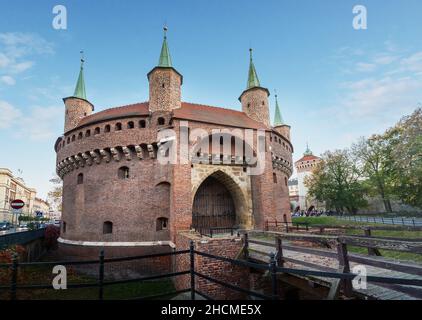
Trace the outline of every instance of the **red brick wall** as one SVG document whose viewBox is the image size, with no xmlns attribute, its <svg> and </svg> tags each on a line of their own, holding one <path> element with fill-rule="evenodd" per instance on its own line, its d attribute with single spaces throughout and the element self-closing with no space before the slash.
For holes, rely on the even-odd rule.
<svg viewBox="0 0 422 320">
<path fill-rule="evenodd" d="M 249 269 L 243 267 L 235 266 L 229 263 L 197 255 L 195 255 L 195 270 L 198 272 L 222 281 L 248 289 L 249 287 Z M 207 239 L 206 243 L 193 235 L 179 234 L 176 237 L 176 242 L 177 250 L 183 250 L 189 247 L 190 240 L 193 238 L 195 243 L 195 249 L 198 251 L 229 258 L 236 259 L 242 247 L 242 242 L 238 239 Z M 202 278 L 195 277 L 195 283 L 197 290 L 215 299 L 245 299 L 246 295 L 233 290 L 211 282 Z M 176 267 L 178 271 L 190 270 L 190 256 L 188 254 L 176 257 Z M 177 289 L 184 289 L 190 287 L 190 275 L 179 277 L 175 280 L 175 285 Z"/>
</svg>

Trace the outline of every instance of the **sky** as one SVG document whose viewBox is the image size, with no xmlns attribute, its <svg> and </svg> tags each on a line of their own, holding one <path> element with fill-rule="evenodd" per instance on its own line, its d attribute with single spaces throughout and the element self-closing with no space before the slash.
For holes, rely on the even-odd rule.
<svg viewBox="0 0 422 320">
<path fill-rule="evenodd" d="M 274 114 L 274 93 L 276 89 L 284 121 L 290 125 L 295 161 L 301 157 L 308 143 L 314 154 L 319 155 L 325 151 L 348 147 L 360 137 L 383 132 L 403 116 L 411 113 L 422 101 L 422 1 L 418 0 L 277 0 L 250 1 L 246 0 L 179 0 L 139 1 L 131 0 L 49 1 L 0 0 L 0 167 L 10 168 L 16 175 L 20 169 L 21 175 L 29 186 L 36 188 L 39 196 L 45 198 L 51 187 L 49 180 L 55 172 L 54 141 L 63 134 L 64 108 L 62 98 L 73 94 L 79 70 L 80 50 L 85 52 L 85 77 L 87 96 L 97 110 L 148 100 L 148 83 L 146 75 L 158 62 L 164 24 L 168 25 L 168 41 L 174 67 L 183 75 L 182 100 L 240 110 L 239 96 L 246 87 L 250 46 L 254 49 L 254 62 L 262 86 L 270 90 L 271 118 Z M 367 11 L 367 29 L 356 30 L 353 26 L 355 5 L 364 5 Z M 67 11 L 67 29 L 53 29 L 55 5 L 64 5 Z"/>
</svg>

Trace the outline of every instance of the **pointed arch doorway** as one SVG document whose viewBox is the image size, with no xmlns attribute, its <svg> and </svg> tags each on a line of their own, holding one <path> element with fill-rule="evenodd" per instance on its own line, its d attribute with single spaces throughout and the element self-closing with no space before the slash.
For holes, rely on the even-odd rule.
<svg viewBox="0 0 422 320">
<path fill-rule="evenodd" d="M 236 224 L 236 209 L 235 202 L 230 191 L 227 188 L 220 180 L 213 176 L 208 176 L 199 187 L 194 197 L 192 215 L 192 228 L 233 228 Z"/>
</svg>

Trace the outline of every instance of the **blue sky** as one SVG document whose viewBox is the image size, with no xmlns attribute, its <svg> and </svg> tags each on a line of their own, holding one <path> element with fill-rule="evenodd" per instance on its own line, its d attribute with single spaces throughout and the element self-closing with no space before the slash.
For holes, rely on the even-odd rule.
<svg viewBox="0 0 422 320">
<path fill-rule="evenodd" d="M 45 197 L 51 186 L 48 181 L 55 169 L 54 141 L 62 134 L 64 116 L 62 98 L 73 94 L 79 67 L 79 50 L 84 49 L 86 58 L 85 75 L 88 99 L 96 106 L 96 110 L 148 100 L 147 72 L 157 64 L 162 40 L 162 27 L 165 22 L 169 26 L 168 40 L 174 66 L 185 76 L 181 95 L 184 101 L 195 102 L 240 110 L 239 95 L 245 89 L 248 65 L 248 47 L 254 47 L 254 62 L 262 85 L 271 91 L 271 116 L 274 114 L 274 88 L 278 94 L 284 120 L 291 125 L 295 161 L 302 156 L 307 140 L 315 155 L 327 150 L 347 147 L 359 137 L 383 131 L 405 115 L 411 113 L 422 100 L 422 23 L 420 17 L 422 2 L 418 0 L 363 0 L 359 1 L 333 0 L 249 1 L 245 0 L 217 1 L 188 0 L 158 1 L 48 1 L 0 1 L 0 166 L 23 171 L 22 175 L 28 184 L 38 189 L 40 196 Z M 368 12 L 368 30 L 356 30 L 352 27 L 353 7 L 358 4 L 365 5 Z M 52 8 L 59 4 L 66 6 L 68 15 L 67 30 L 54 30 Z"/>
</svg>

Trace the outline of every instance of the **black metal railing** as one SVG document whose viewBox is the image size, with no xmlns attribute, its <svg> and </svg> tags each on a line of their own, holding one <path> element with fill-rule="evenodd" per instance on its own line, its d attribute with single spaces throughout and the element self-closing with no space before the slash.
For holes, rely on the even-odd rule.
<svg viewBox="0 0 422 320">
<path fill-rule="evenodd" d="M 202 235 L 200 236 L 207 236 L 212 238 L 216 235 L 226 234 L 230 234 L 232 236 L 234 235 L 237 229 L 238 228 L 230 227 L 198 227 L 194 229 Z"/>
<path fill-rule="evenodd" d="M 27 266 L 81 265 L 94 264 L 98 265 L 98 276 L 97 281 L 88 283 L 67 284 L 68 289 L 93 287 L 98 289 L 98 299 L 103 301 L 105 288 L 112 285 L 137 282 L 167 278 L 172 278 L 185 275 L 190 275 L 190 287 L 161 294 L 134 298 L 134 300 L 157 299 L 183 293 L 190 292 L 192 301 L 196 299 L 196 293 L 206 299 L 212 300 L 214 298 L 196 288 L 196 276 L 229 289 L 260 299 L 279 299 L 279 285 L 277 277 L 279 273 L 303 276 L 317 276 L 336 279 L 340 281 L 349 283 L 360 275 L 343 270 L 343 272 L 310 270 L 284 267 L 282 253 L 278 252 L 269 254 L 269 264 L 259 263 L 249 261 L 248 248 L 248 235 L 244 234 L 244 253 L 243 260 L 219 256 L 195 250 L 194 242 L 191 240 L 189 249 L 170 252 L 137 256 L 105 259 L 103 249 L 99 255 L 99 259 L 93 260 L 19 263 L 16 254 L 13 258 L 11 263 L 0 264 L 0 268 L 10 268 L 10 285 L 0 285 L 0 291 L 9 291 L 10 300 L 17 300 L 17 291 L 22 290 L 51 289 L 54 287 L 50 284 L 18 284 L 18 270 Z M 107 263 L 139 260 L 151 258 L 180 255 L 189 254 L 189 270 L 165 273 L 149 276 L 121 280 L 105 281 L 105 274 L 104 267 Z M 226 262 L 235 266 L 264 271 L 268 271 L 271 281 L 271 296 L 261 293 L 221 280 L 197 270 L 195 255 Z M 397 284 L 422 287 L 422 279 L 415 279 L 371 276 L 367 275 L 365 279 L 369 282 L 392 284 Z M 278 238 L 280 247 L 282 242 Z"/>
</svg>

